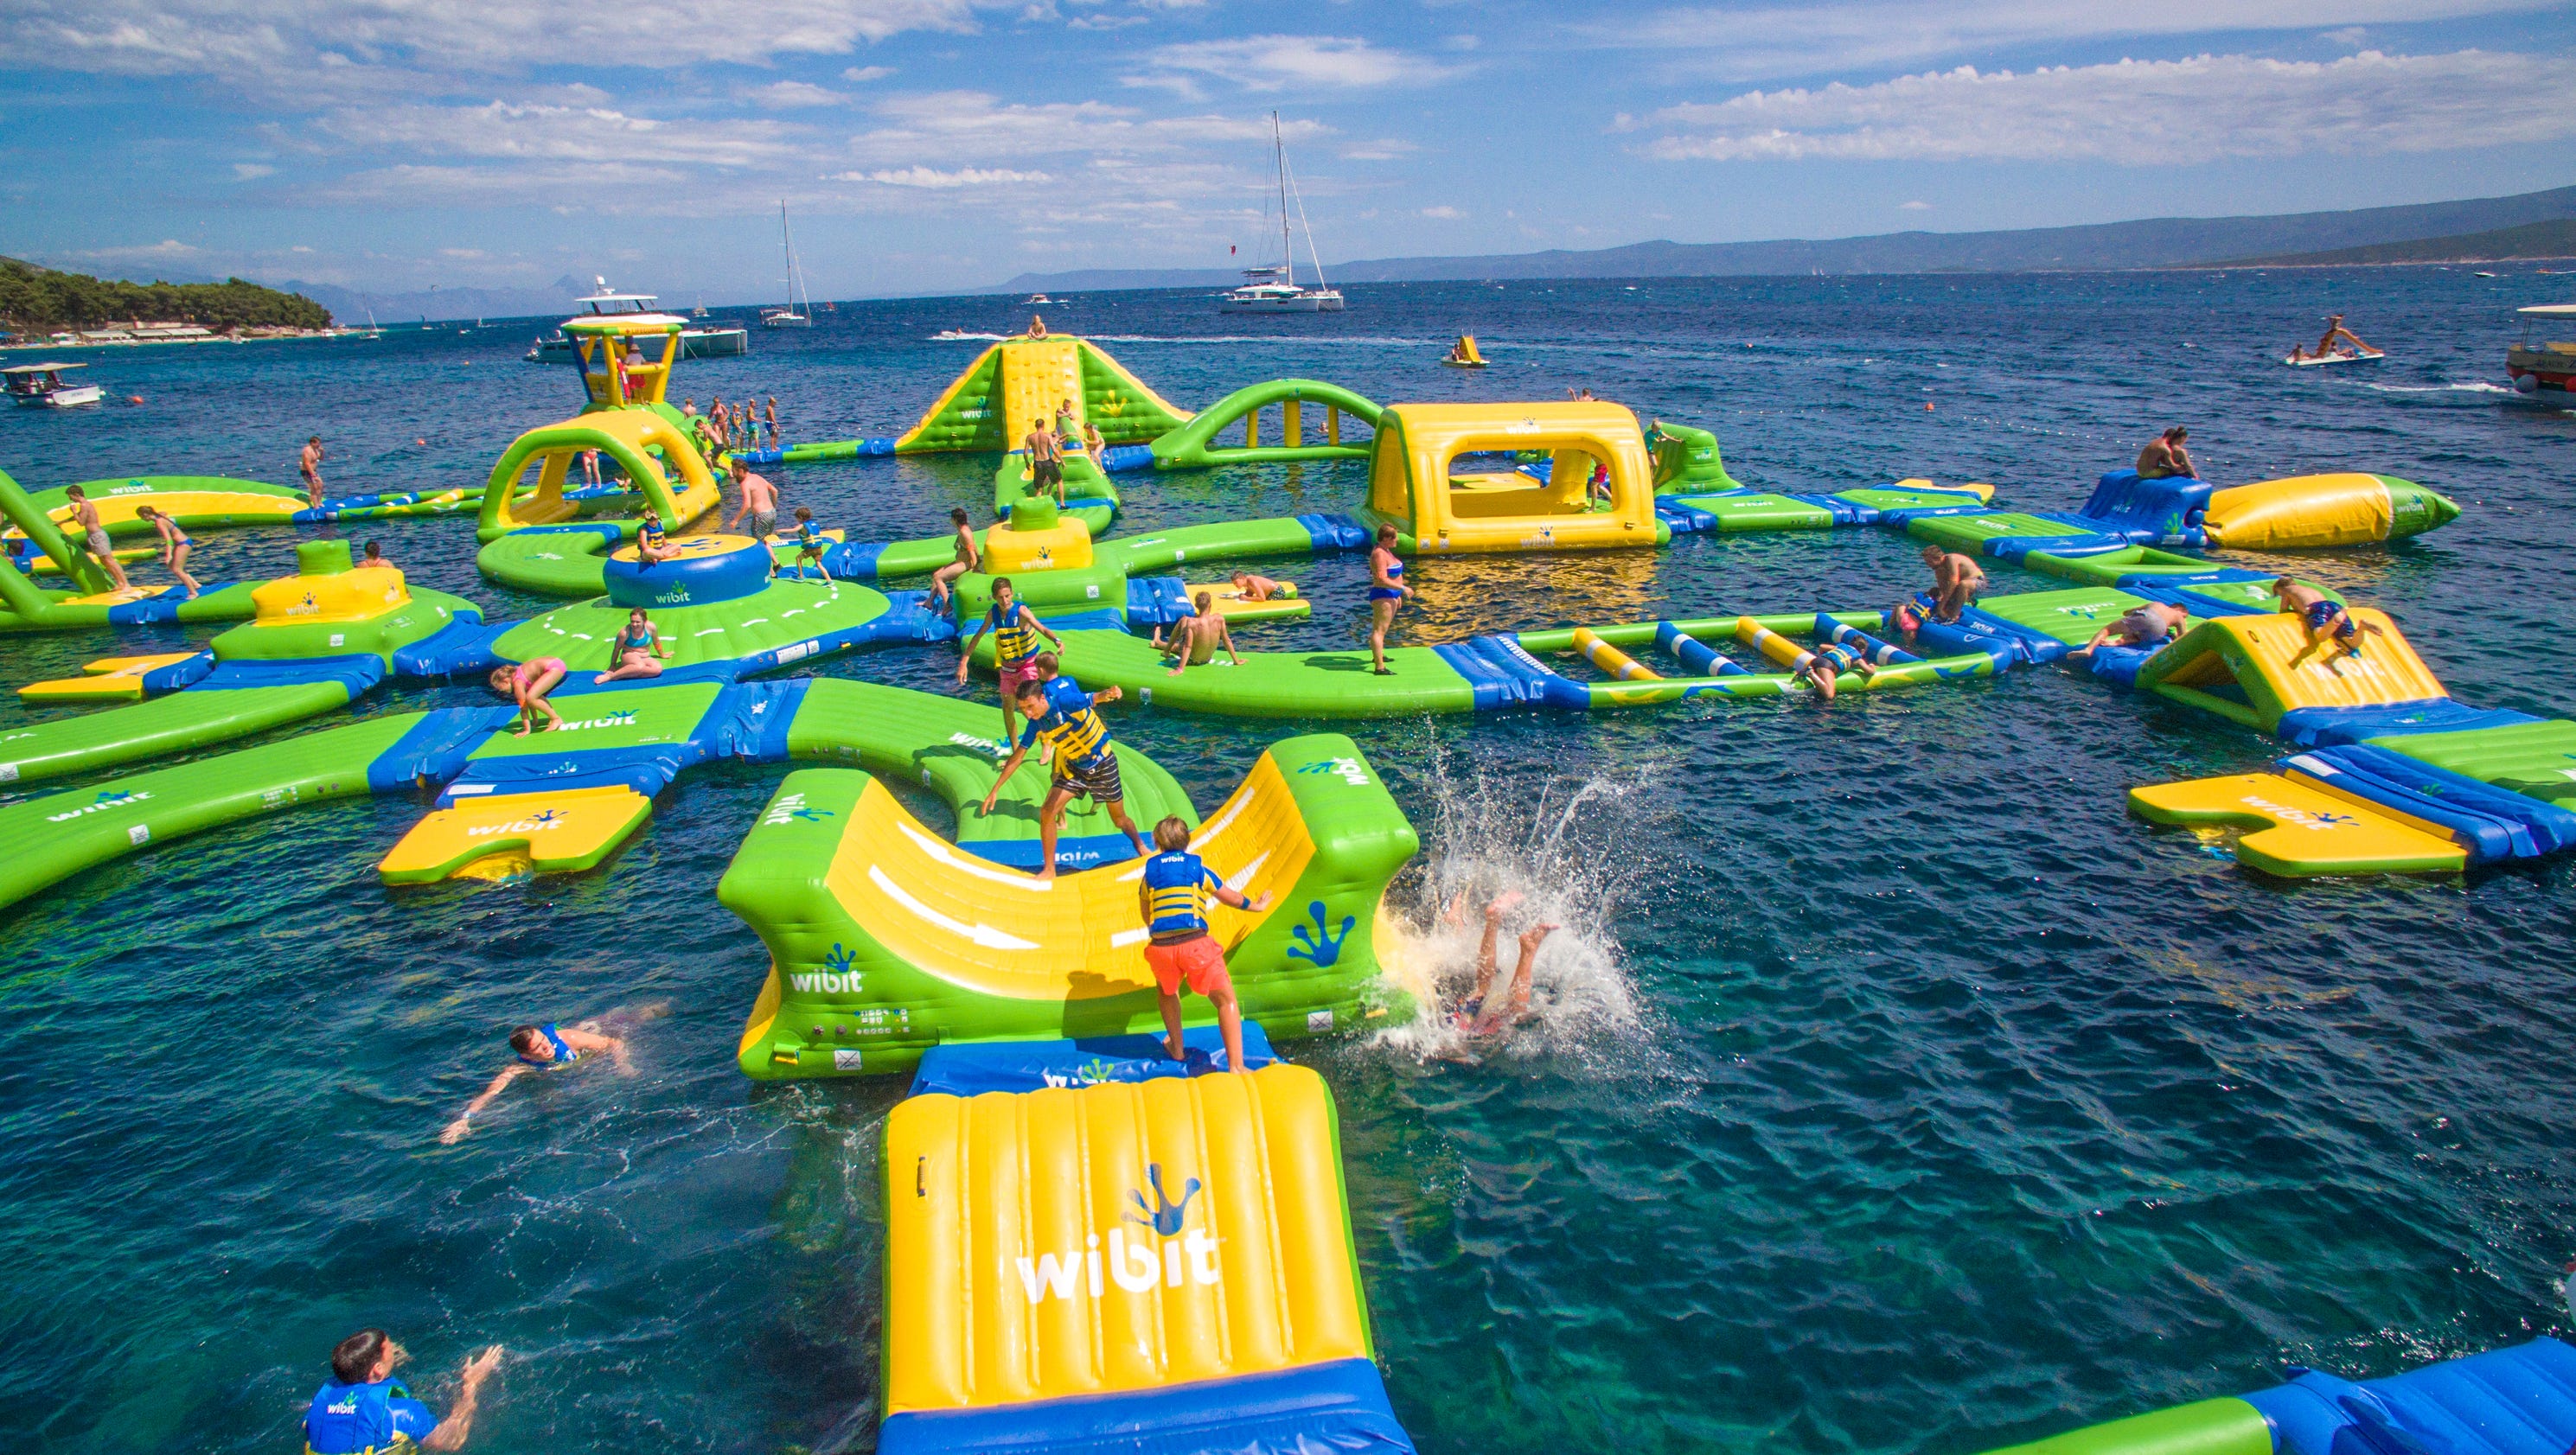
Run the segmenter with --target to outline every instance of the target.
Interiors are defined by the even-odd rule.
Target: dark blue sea
[[[2133,784],[2261,768],[2282,750],[2258,734],[2055,669],[1844,701],[1373,722],[1350,727],[1424,834],[1395,900],[1425,924],[1456,895],[1518,890],[1566,926],[1537,959],[1538,1024],[1472,1053],[1421,1031],[1297,1047],[1336,1092],[1361,1266],[1394,1405],[1426,1452],[1971,1452],[2162,1405],[2268,1385],[2292,1362],[2364,1377],[2568,1327],[2556,1277],[2576,1245],[2576,863],[2427,878],[2281,884],[2123,810]],[[732,1056],[767,960],[713,886],[783,769],[722,766],[685,777],[636,841],[594,874],[389,891],[372,866],[425,806],[402,798],[306,809],[176,843],[73,878],[0,920],[0,1449],[282,1451],[338,1337],[369,1323],[395,1330],[433,1403],[473,1347],[507,1345],[475,1448],[584,1452],[867,1449],[881,1337],[877,1138],[896,1083],[749,1085]],[[1717,433],[1739,479],[1815,492],[1914,476],[1993,483],[2008,505],[2068,509],[2166,423],[2188,422],[2204,476],[2228,483],[2337,468],[2396,473],[2450,493],[2463,517],[2419,541],[2279,561],[2390,610],[2461,699],[2576,715],[2576,419],[2502,401],[2514,305],[2576,299],[2576,279],[2395,270],[1356,286],[1338,317],[1229,319],[1196,294],[1089,295],[1043,311],[1187,407],[1270,376],[1328,378],[1381,400],[1562,398],[1574,386]],[[304,436],[324,435],[333,493],[475,485],[515,433],[571,411],[571,373],[524,363],[527,321],[332,342],[96,353],[111,408],[0,413],[0,465],[30,488],[143,472],[290,478]],[[1646,616],[1883,605],[1921,572],[1901,537],[1854,531],[1679,540],[1663,553],[1421,561],[1401,641]],[[755,332],[749,358],[688,364],[674,394],[776,397],[792,440],[898,433],[982,345],[932,334],[1016,332],[1031,310],[997,298],[843,304],[805,336]],[[956,456],[795,469],[786,494],[861,538],[934,533],[951,503],[989,509],[991,460]],[[628,1079],[597,1067],[518,1086],[456,1147],[435,1134],[502,1061],[507,1027],[658,1002]],[[1128,528],[1356,505],[1362,471],[1342,464],[1126,480]],[[1214,807],[1271,739],[1321,726],[1144,712],[1113,721]],[[356,526],[423,583],[516,616],[548,606],[479,581],[469,518]],[[1245,645],[1356,642],[1361,565],[1295,562],[1318,616]],[[177,638],[140,633],[0,639],[12,684]],[[201,531],[200,575],[255,580],[291,569],[287,530]],[[2389,359],[2293,372],[2277,359],[2336,309]],[[829,662],[818,671],[951,692],[941,651],[915,646]],[[1476,332],[1493,368],[1461,374],[1435,362],[1456,332]],[[450,688],[380,695],[364,712],[472,700]],[[1443,931],[1433,949],[1455,975],[1472,949]],[[1999,591],[2048,584],[1996,565]]]

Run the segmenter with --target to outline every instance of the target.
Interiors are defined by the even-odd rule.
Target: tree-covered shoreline
[[[23,332],[141,322],[185,322],[220,331],[249,327],[328,328],[333,320],[327,309],[302,295],[281,292],[237,278],[218,284],[131,283],[42,268],[13,259],[0,259],[0,326]]]

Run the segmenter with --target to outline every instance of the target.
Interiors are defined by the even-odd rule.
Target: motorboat
[[[748,331],[741,326],[704,328],[684,328],[680,335],[681,359],[740,356],[748,353]],[[577,301],[589,316],[609,316],[652,313],[658,295],[618,293],[610,288],[603,277],[594,277],[596,292]],[[523,358],[527,362],[569,364],[578,362],[577,346],[559,328],[552,336],[537,339]]]
[[[2309,355],[2297,349],[2282,361],[2292,367],[2307,367],[2377,361],[2386,358],[2385,352],[2376,348],[2366,347],[2357,349],[2347,345],[2340,345],[2330,351],[2316,355]]]
[[[1302,207],[1302,197],[1296,194],[1286,167],[1279,113],[1273,111],[1274,165],[1281,243],[1281,262],[1243,269],[1244,284],[1221,296],[1220,311],[1228,313],[1311,313],[1344,311],[1344,296],[1324,283],[1320,263]],[[1298,223],[1304,226],[1316,283],[1313,287],[1299,286],[1294,274],[1290,211],[1293,198]]]
[[[104,389],[98,385],[63,382],[63,372],[85,368],[86,364],[48,362],[13,366],[0,370],[1,387],[20,406],[62,408],[101,403]]]
[[[785,307],[762,310],[760,316],[761,327],[770,329],[811,327],[811,297],[805,293],[793,250],[786,205],[782,199],[781,208],[782,243],[785,260],[788,301]]]
[[[1032,305],[1050,305],[1055,301],[1042,292],[1033,294],[1023,300],[1023,306]]]
[[[2525,319],[2523,338],[2508,350],[2507,365],[2515,395],[2526,401],[2564,409],[2576,409],[2576,342],[2533,342],[2533,327],[2544,320],[2562,320],[2576,325],[2576,303],[2525,306],[2516,311]]]

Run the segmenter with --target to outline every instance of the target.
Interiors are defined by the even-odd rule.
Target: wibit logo
[[[801,793],[784,795],[771,805],[763,820],[764,826],[782,826],[794,821],[819,822],[833,816],[832,811],[807,806]]]
[[[1368,787],[1369,779],[1366,770],[1358,759],[1346,757],[1314,761],[1303,765],[1296,771],[1302,775],[1336,774],[1354,787]]]
[[[1041,1071],[1042,1078],[1047,1086],[1054,1088],[1074,1088],[1104,1084],[1123,1079],[1120,1064],[1100,1057],[1094,1057],[1072,1068],[1071,1072]]]
[[[569,821],[570,815],[561,809],[549,808],[508,823],[472,826],[466,830],[468,838],[494,835],[536,833],[560,826]]]
[[[99,790],[95,801],[79,807],[47,815],[47,821],[56,823],[65,822],[87,815],[127,806],[150,799],[153,795],[147,791],[109,790]]]
[[[1084,1251],[1053,1252],[1013,1260],[1024,1290],[1032,1306],[1051,1298],[1069,1301],[1081,1290],[1096,1298],[1104,1295],[1106,1282],[1113,1281],[1124,1293],[1141,1294],[1160,1286],[1177,1289],[1189,1282],[1204,1286],[1219,1283],[1222,1275],[1216,1261],[1217,1239],[1204,1230],[1184,1230],[1187,1205],[1204,1187],[1198,1179],[1187,1179],[1177,1204],[1167,1197],[1159,1163],[1147,1168],[1147,1180],[1154,1196],[1149,1204],[1143,1191],[1131,1190],[1127,1197],[1135,1209],[1121,1220],[1152,1230],[1150,1236],[1131,1236],[1125,1227],[1110,1230],[1105,1267],[1099,1234],[1088,1235]]]
[[[838,995],[854,995],[862,992],[863,973],[857,969],[855,955],[836,941],[831,951],[822,958],[826,970],[794,972],[790,977],[792,987],[796,992]]]
[[[2359,824],[2360,820],[2356,815],[2309,810],[2277,804],[2259,796],[2248,794],[2241,801],[2248,806],[2275,816],[2283,825],[2314,830],[2326,830]]]
[[[320,609],[313,593],[307,591],[299,603],[287,607],[282,614],[288,616],[318,614]]]
[[[634,709],[623,709],[595,718],[563,723],[554,730],[558,733],[611,727],[632,726],[636,724],[636,714]]]
[[[1318,900],[1309,902],[1308,913],[1313,922],[1312,929],[1302,923],[1293,927],[1292,936],[1298,943],[1285,951],[1288,958],[1305,960],[1318,969],[1330,967],[1338,962],[1342,948],[1355,926],[1355,916],[1344,914],[1338,933],[1330,930],[1325,903]]]

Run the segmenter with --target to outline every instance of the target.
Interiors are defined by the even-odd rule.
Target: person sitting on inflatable
[[[661,661],[668,659],[669,653],[657,628],[651,623],[645,609],[631,609],[626,625],[612,644],[612,664],[610,670],[594,675],[594,685],[622,680],[657,677],[662,671]]]
[[[1114,747],[1095,707],[1120,698],[1123,690],[1115,685],[1083,698],[1078,708],[1050,702],[1047,684],[1034,679],[1021,682],[1017,692],[1019,709],[1028,724],[982,803],[982,813],[991,814],[1002,786],[1025,760],[1029,749],[1043,740],[1053,749],[1053,778],[1040,812],[1041,865],[1036,878],[1049,883],[1056,877],[1055,848],[1067,804],[1078,795],[1099,801],[1114,823],[1132,841],[1138,858],[1147,856],[1147,844],[1124,809],[1121,778]]]
[[[2330,641],[2357,657],[2361,655],[2360,640],[2362,633],[2385,634],[2377,625],[2359,622],[2343,605],[2314,588],[2284,575],[2276,578],[2270,589],[2281,604],[2281,611],[2302,615],[2312,648]]]
[[[1242,659],[1231,638],[1229,626],[1223,615],[1215,610],[1212,593],[1202,590],[1195,598],[1195,613],[1174,622],[1168,639],[1157,630],[1155,641],[1174,662],[1170,675],[1182,675],[1189,665],[1212,663],[1217,649],[1221,647],[1231,657],[1233,665],[1242,666]]]
[[[2187,427],[2177,425],[2167,429],[2156,439],[2142,449],[2136,461],[2135,470],[2141,479],[2175,478],[2197,478],[2196,469],[2185,447],[2189,432]]]
[[[1211,936],[1205,914],[1206,894],[1238,909],[1255,912],[1268,908],[1271,898],[1267,891],[1254,900],[1229,887],[1188,848],[1190,832],[1184,820],[1173,815],[1158,823],[1153,833],[1157,853],[1146,860],[1139,884],[1139,905],[1150,937],[1143,953],[1156,978],[1161,1014],[1167,1030],[1166,1049],[1173,1060],[1184,1060],[1181,1009],[1182,985],[1208,999],[1217,1011],[1227,1058],[1224,1070],[1241,1071],[1245,1067],[1239,1007],[1222,949]]]
[[[1922,558],[1933,571],[1932,606],[1931,620],[1938,623],[1956,623],[1964,610],[1988,583],[1980,565],[1971,557],[1951,552],[1938,545],[1926,545],[1922,551]]]
[[[1255,603],[1267,602],[1285,589],[1285,584],[1274,579],[1239,569],[1232,572],[1231,581],[1243,601]]]
[[[1836,694],[1838,676],[1845,671],[1856,671],[1865,679],[1875,675],[1876,667],[1858,650],[1838,644],[1822,644],[1802,659],[1791,674],[1793,681],[1806,681],[1820,702],[1830,702]]]
[[[2182,631],[2189,617],[2185,608],[2161,603],[2147,602],[2133,608],[2095,634],[2083,647],[2068,654],[2070,658],[2090,658],[2096,649],[2107,643],[2135,647],[2159,648]]]
[[[678,555],[678,549],[669,543],[657,513],[649,507],[644,511],[639,524],[637,539],[637,560],[647,566],[671,559]]]
[[[957,683],[964,685],[975,648],[989,631],[994,634],[1004,730],[1001,742],[1010,743],[1018,729],[1015,714],[1015,702],[1024,684],[1040,680],[1036,665],[1039,654],[1038,640],[1042,636],[1061,650],[1063,641],[1016,597],[1015,588],[1008,577],[997,577],[992,584],[993,602],[971,638],[961,648],[956,675]]]
[[[408,1354],[382,1329],[367,1327],[339,1342],[331,1354],[332,1377],[316,1392],[302,1423],[308,1455],[372,1455],[415,1445],[428,1451],[451,1452],[463,1448],[469,1439],[483,1383],[497,1367],[504,1350],[495,1343],[462,1365],[461,1388],[452,1413],[443,1420],[390,1376]]]
[[[583,1021],[567,1029],[555,1023],[517,1026],[507,1038],[515,1056],[439,1135],[442,1144],[453,1144],[470,1134],[470,1118],[490,1104],[520,1075],[533,1071],[560,1069],[578,1063],[584,1053],[607,1054],[622,1076],[635,1075],[625,1038],[611,1032],[663,1014],[667,1004],[659,1002]]]

